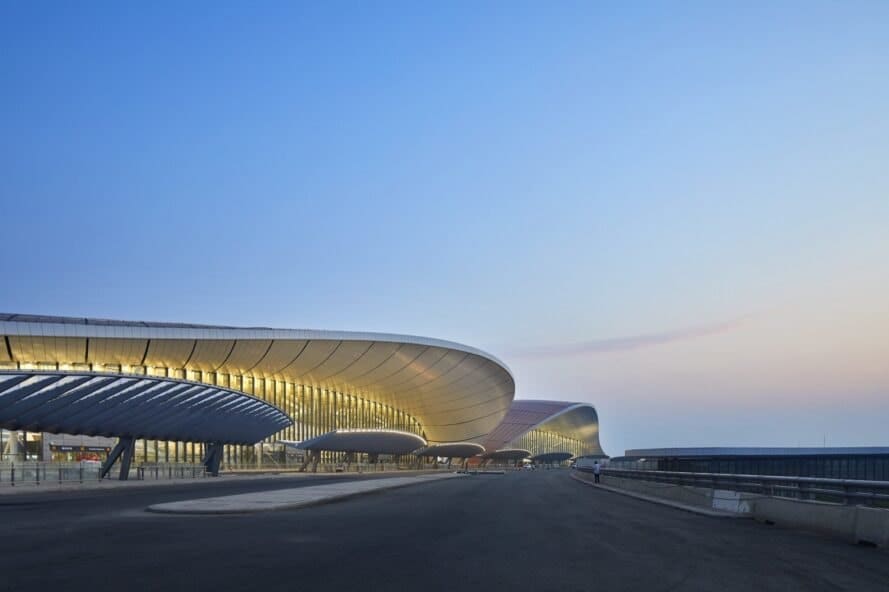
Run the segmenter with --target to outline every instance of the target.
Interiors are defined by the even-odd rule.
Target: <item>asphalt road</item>
[[[598,490],[572,481],[567,470],[467,477],[392,490],[327,505],[289,511],[237,516],[164,516],[142,511],[147,504],[208,495],[206,486],[107,491],[97,494],[48,494],[0,499],[0,586],[4,590],[116,591],[335,590],[486,590],[643,590],[889,590],[889,551],[856,546],[822,536],[743,520],[708,518]],[[246,489],[313,484],[302,479],[214,484],[212,494],[241,493]]]

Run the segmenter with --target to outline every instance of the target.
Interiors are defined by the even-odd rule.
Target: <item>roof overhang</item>
[[[482,442],[488,450],[514,447],[522,436],[533,430],[550,431],[586,443],[593,452],[600,452],[598,416],[594,407],[591,404],[544,400],[514,400],[505,418]]]
[[[568,407],[548,418],[532,428],[557,433],[590,443],[598,446],[599,440],[598,435],[599,429],[597,412],[592,405],[585,403],[578,403]]]
[[[434,456],[439,457],[470,458],[485,453],[485,448],[479,444],[471,442],[459,442],[453,443],[434,444],[415,451],[416,456]]]
[[[497,427],[511,405],[516,388],[508,366],[490,354],[463,344],[424,337],[378,333],[235,327],[40,316],[0,313],[0,346],[0,365],[10,364],[14,369],[51,364],[60,367],[82,365],[91,371],[110,365],[125,370],[130,367],[180,369],[216,375],[247,376],[257,379],[281,381],[351,395],[407,413],[418,422],[426,438],[434,442],[453,442],[479,439]]]
[[[292,421],[283,411],[266,402],[242,392],[195,382],[160,377],[77,372],[25,371],[0,371],[0,426],[7,429],[90,435],[119,436],[161,440],[220,442],[228,444],[252,444],[291,425]]]
[[[376,454],[407,454],[427,445],[426,439],[411,433],[393,430],[334,430],[297,444],[297,448],[315,451],[358,452]]]
[[[494,460],[519,460],[527,458],[531,456],[531,452],[524,449],[503,449],[485,454],[482,458]]]

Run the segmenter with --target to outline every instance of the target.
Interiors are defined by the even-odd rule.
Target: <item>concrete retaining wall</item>
[[[854,543],[866,543],[889,548],[889,510],[862,506],[849,506],[820,502],[771,497],[764,497],[754,501],[752,514],[756,519],[772,521],[776,524],[791,526],[835,536]]]
[[[731,503],[725,503],[734,495],[738,501],[737,511],[749,515],[758,520],[772,522],[779,525],[804,529],[842,538],[853,543],[865,543],[889,548],[889,510],[862,506],[850,506],[820,502],[763,496],[741,492],[728,492],[706,488],[681,486],[602,475],[600,480],[604,485],[693,506],[709,509],[729,509]],[[593,475],[579,472],[578,477],[588,481],[593,481]]]
[[[712,490],[707,488],[689,487],[678,487],[669,484],[630,479],[601,475],[601,484],[642,494],[660,497],[684,504],[707,508],[711,508],[712,500]],[[586,474],[580,473],[583,478],[592,481]]]

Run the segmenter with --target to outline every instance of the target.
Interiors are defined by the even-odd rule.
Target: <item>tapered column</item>
[[[102,466],[100,474],[100,478],[105,478],[108,474],[119,457],[121,461],[120,465],[119,480],[127,480],[132,459],[135,452],[135,439],[132,437],[120,437],[117,443]]]
[[[219,468],[222,460],[223,446],[222,442],[210,442],[206,444],[206,451],[202,463],[209,474],[215,477],[219,475]]]

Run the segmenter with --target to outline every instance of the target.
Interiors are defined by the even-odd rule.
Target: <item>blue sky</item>
[[[608,452],[643,446],[746,444],[884,444],[889,412],[889,62],[889,5],[881,2],[641,3],[628,6],[584,3],[451,3],[432,8],[408,3],[158,3],[123,6],[113,3],[7,2],[0,9],[0,195],[5,251],[0,309],[14,312],[271,326],[371,330],[429,335],[483,347],[507,361],[516,376],[519,397],[589,400],[600,409]]]

